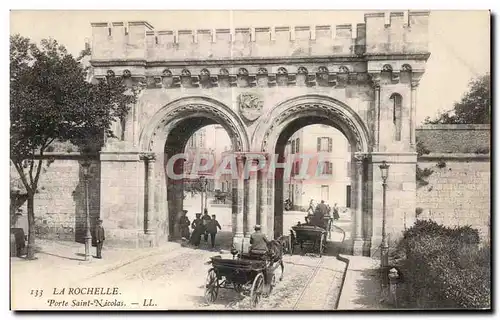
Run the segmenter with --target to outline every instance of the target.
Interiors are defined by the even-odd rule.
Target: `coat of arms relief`
[[[261,96],[257,94],[253,93],[241,93],[237,98],[237,102],[239,111],[242,117],[247,121],[252,122],[256,120],[261,116],[263,108],[263,100]]]

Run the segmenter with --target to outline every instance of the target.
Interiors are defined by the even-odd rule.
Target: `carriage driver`
[[[257,224],[254,228],[255,232],[251,234],[250,241],[250,248],[249,253],[253,256],[258,256],[265,259],[268,252],[268,244],[269,242],[266,236],[266,235],[261,232],[261,226]]]

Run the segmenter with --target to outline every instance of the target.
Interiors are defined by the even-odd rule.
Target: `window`
[[[291,154],[295,154],[296,146],[295,140],[292,140],[291,147]]]
[[[300,142],[300,138],[297,138],[296,140],[296,144],[295,149],[296,153],[299,153],[300,151],[300,146],[299,148]]]
[[[325,175],[332,175],[333,173],[333,164],[331,162],[327,161],[323,163],[323,167],[322,174]]]
[[[332,139],[327,137],[319,137],[321,138],[317,138],[317,151],[320,152],[332,152]]]
[[[390,99],[393,100],[393,117],[394,133],[394,137],[395,141],[401,141],[402,121],[402,99],[401,95],[395,93],[391,95]]]
[[[300,165],[298,161],[294,163],[294,169],[295,175],[299,175],[300,169]]]

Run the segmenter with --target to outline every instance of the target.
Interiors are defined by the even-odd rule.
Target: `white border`
[[[34,9],[73,10],[89,9],[94,10],[120,10],[124,9],[133,10],[149,10],[168,9],[172,10],[187,9],[209,9],[213,10],[220,9],[247,10],[254,9],[267,10],[280,9],[330,10],[334,9],[341,10],[400,9],[465,10],[492,9],[494,15],[499,12],[499,1],[471,0],[459,0],[438,2],[434,0],[426,0],[406,2],[396,1],[354,1],[356,0],[332,2],[324,0],[312,0],[292,2],[284,1],[277,5],[275,1],[263,0],[239,1],[202,1],[184,0],[174,3],[168,0],[168,5],[148,3],[145,7],[143,2],[135,0],[122,0],[114,2],[99,0],[88,0],[79,2],[59,1],[53,1],[49,3],[37,1],[17,1],[10,3],[6,1],[2,1],[2,19],[0,19],[4,35],[9,35],[9,9],[20,10]],[[16,316],[9,309],[9,260],[7,234],[2,234],[0,257],[4,259],[1,273],[3,288],[0,300],[5,318],[10,318]],[[1,123],[0,128],[2,136],[2,150],[8,153],[9,121],[8,107],[9,103],[8,78],[8,70],[4,71],[6,82],[2,87],[3,114],[0,118]],[[5,210],[9,201],[8,195],[9,183],[8,159],[5,157],[1,167],[2,171],[2,190],[1,195]],[[2,66],[7,69],[8,51],[8,39],[6,36],[1,52],[4,63]],[[340,315],[335,314],[323,314],[324,317],[336,317],[363,318],[364,314],[344,314]],[[216,317],[248,317],[248,315],[232,314],[217,314]],[[7,231],[9,216],[4,212],[3,230]],[[289,314],[273,314],[273,317],[289,317]],[[37,318],[41,316],[35,314],[23,316],[27,318]],[[182,316],[183,318],[197,318],[203,315]],[[105,318],[119,318],[120,315],[106,315]],[[424,315],[428,319],[438,318],[433,315]],[[84,318],[95,317],[95,315],[79,315]],[[420,313],[415,313],[407,316],[420,317]],[[63,317],[73,317],[77,315],[64,314]],[[147,319],[148,315],[139,315],[139,318]],[[182,317],[174,314],[167,317],[173,318]],[[392,315],[384,314],[378,314],[384,318]],[[301,317],[311,317],[311,315],[300,314]],[[498,92],[498,83],[493,90]],[[495,226],[498,231],[498,217]],[[254,316],[268,316],[259,313]],[[495,40],[498,40],[498,34],[495,34]],[[492,305],[496,306],[496,301],[492,301]],[[14,7],[4,7],[8,4]],[[391,316],[401,316],[396,313]],[[474,314],[467,314],[468,318]],[[450,319],[455,315],[449,315]]]

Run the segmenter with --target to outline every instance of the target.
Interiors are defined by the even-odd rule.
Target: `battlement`
[[[360,55],[366,53],[384,53],[427,52],[427,38],[428,12],[411,12],[399,12],[386,13],[382,12],[369,13],[365,15],[365,23],[333,25],[301,26],[285,26],[213,29],[154,30],[152,26],[145,21],[98,23],[92,23],[93,35],[93,60],[146,60],[150,61],[191,59],[195,60],[263,57],[302,57],[340,55]]]

